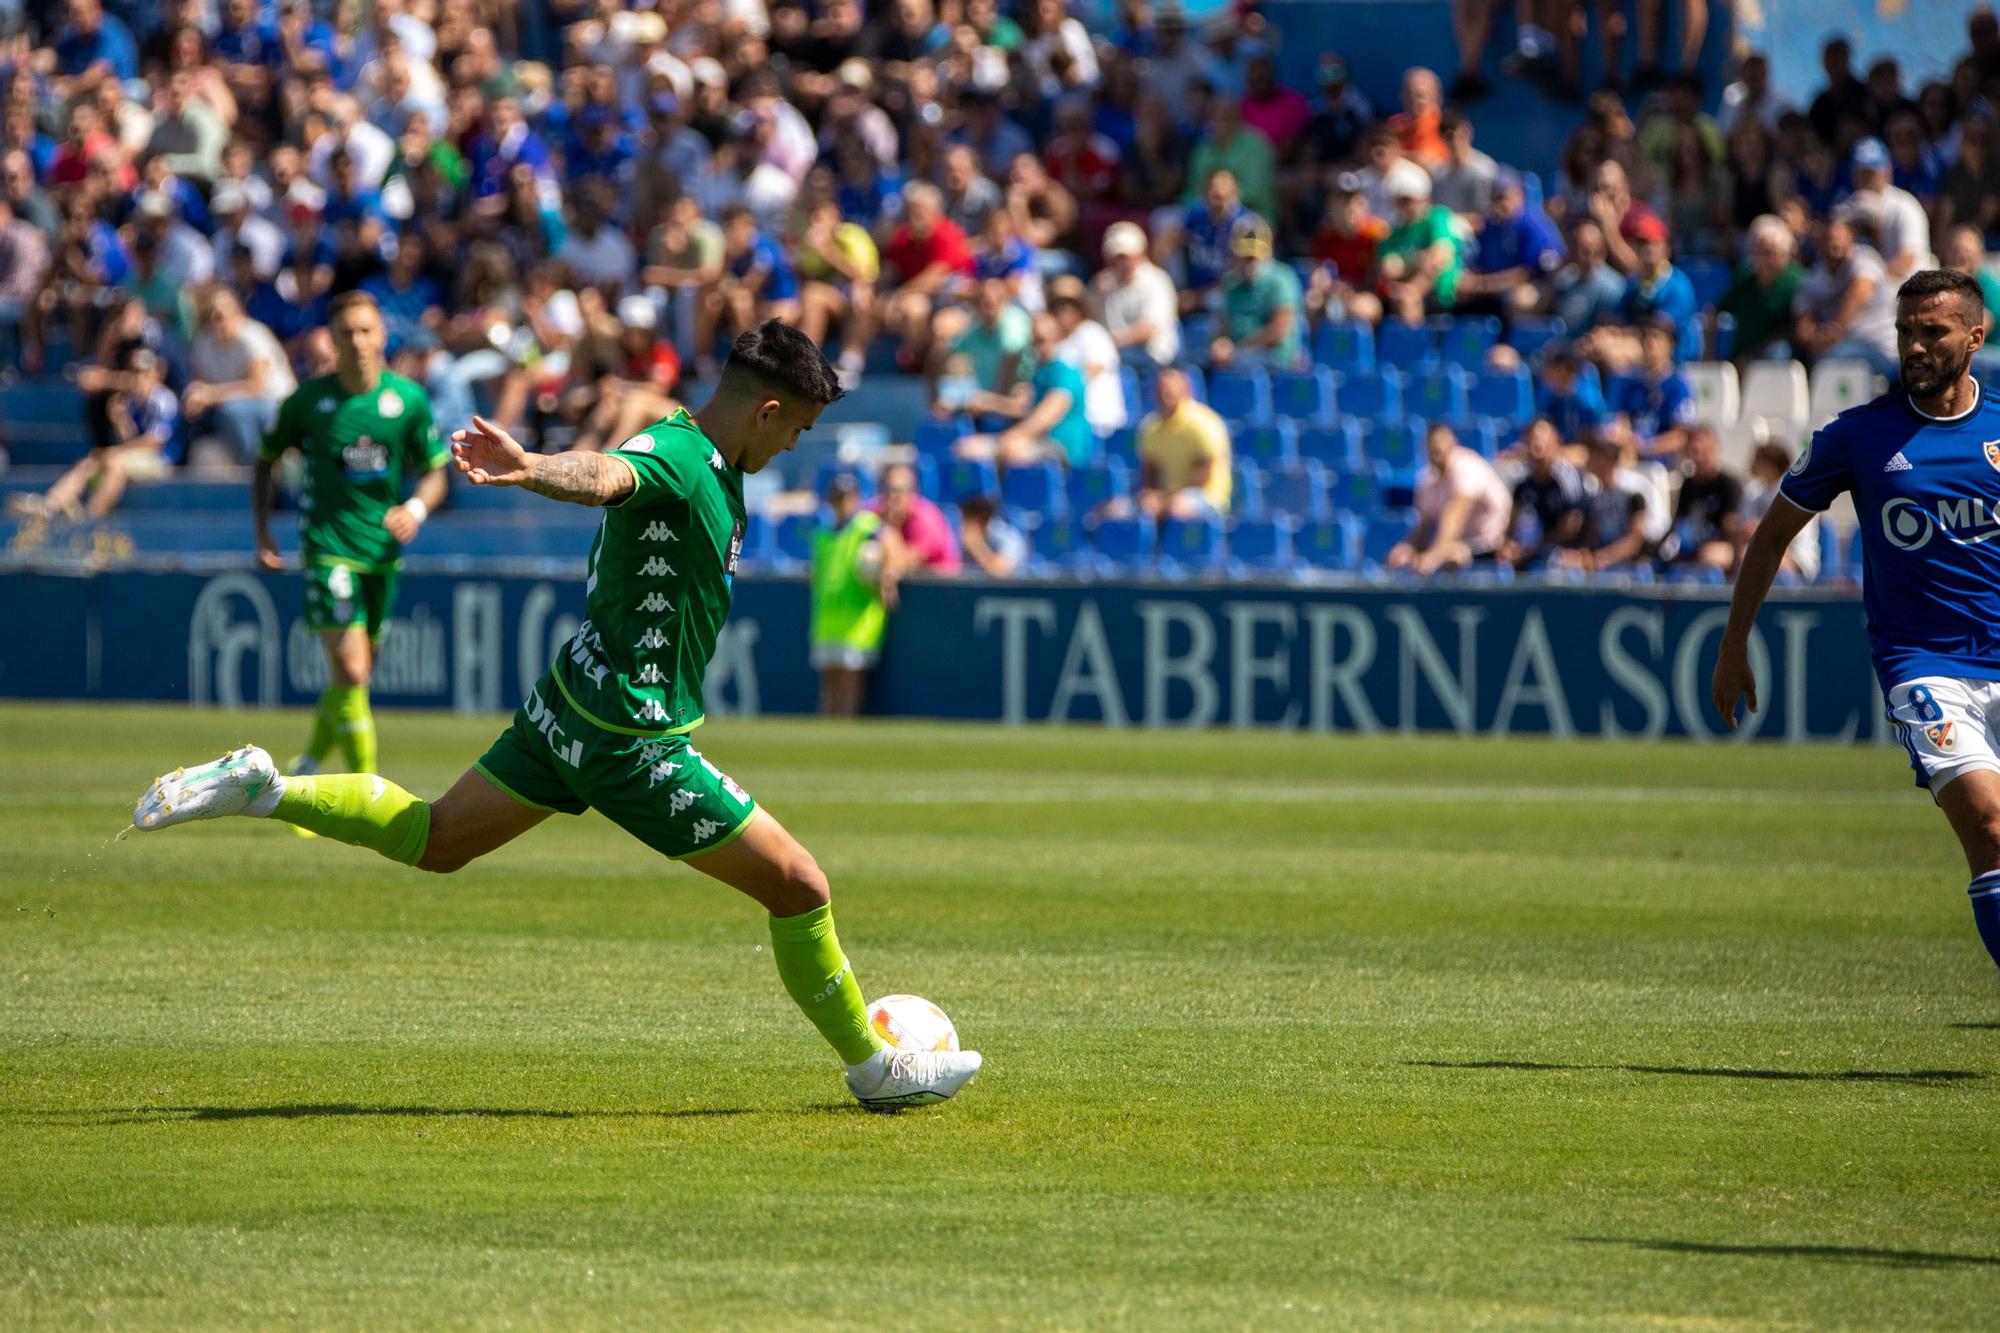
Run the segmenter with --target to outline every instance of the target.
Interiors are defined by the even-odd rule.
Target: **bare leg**
[[[687,865],[749,896],[777,918],[797,916],[827,905],[831,898],[826,878],[814,859],[775,818],[760,810],[740,836],[717,850],[688,858]]]
[[[447,874],[515,839],[548,818],[552,811],[523,804],[498,789],[476,769],[468,769],[444,796],[431,803],[429,838],[417,868]]]

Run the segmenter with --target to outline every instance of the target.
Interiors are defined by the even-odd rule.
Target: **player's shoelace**
[[[928,1084],[938,1081],[941,1075],[938,1053],[927,1051],[899,1051],[892,1052],[888,1067],[888,1076],[891,1081],[905,1080]]]

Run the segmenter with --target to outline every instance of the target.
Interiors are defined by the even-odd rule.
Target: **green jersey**
[[[260,452],[265,461],[276,461],[287,449],[298,448],[304,456],[304,480],[300,503],[302,556],[305,563],[338,565],[369,573],[398,567],[401,545],[382,524],[387,511],[404,500],[405,475],[444,466],[449,456],[433,418],[430,400],[421,385],[385,370],[373,390],[351,395],[332,374],[306,380],[283,404]]]
[[[742,473],[727,461],[684,409],[607,453],[632,469],[636,489],[620,504],[606,509],[590,553],[585,621],[557,657],[552,673],[560,690],[580,715],[605,730],[651,736],[685,733],[703,721],[703,677],[731,603],[731,588],[745,529]]]

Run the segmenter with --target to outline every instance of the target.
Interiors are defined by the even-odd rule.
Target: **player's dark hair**
[[[1984,318],[1985,306],[1983,293],[1976,279],[1968,275],[1949,269],[1929,269],[1916,272],[1903,282],[1897,293],[1898,302],[1922,300],[1937,295],[1955,295],[1964,303],[1969,323],[1982,323]]]
[[[722,375],[725,383],[734,376],[746,373],[765,385],[788,393],[817,407],[831,404],[845,395],[835,370],[817,344],[796,329],[775,319],[769,319],[740,335],[733,344]]]
[[[363,306],[380,313],[377,301],[370,293],[356,289],[342,293],[332,299],[328,309],[328,324],[349,310]]]

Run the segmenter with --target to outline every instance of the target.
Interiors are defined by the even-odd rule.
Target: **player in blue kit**
[[[1843,491],[1851,492],[1859,519],[1865,570],[1864,595],[1874,666],[1893,722],[1919,783],[1930,791],[1960,840],[1972,875],[1970,894],[1977,929],[1996,964],[2000,964],[2000,539],[2000,390],[1982,388],[1969,372],[1973,355],[1984,343],[1985,302],[1975,279],[1955,272],[1932,270],[1915,273],[1898,290],[1897,317],[1901,387],[1842,414],[1816,434],[1794,465],[1743,555],[1729,621],[1712,682],[1714,705],[1733,729],[1740,700],[1758,706],[1747,637],[1792,538]]]

